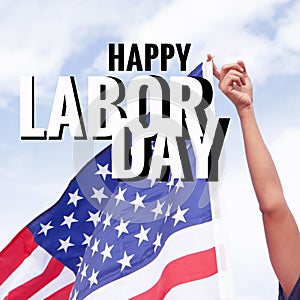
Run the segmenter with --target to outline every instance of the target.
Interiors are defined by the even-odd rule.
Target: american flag
[[[0,254],[0,296],[5,299],[133,299],[182,299],[182,287],[187,287],[191,295],[195,292],[204,295],[198,299],[219,299],[218,286],[216,279],[217,267],[208,184],[205,180],[197,180],[189,182],[173,178],[171,173],[167,181],[153,183],[148,179],[132,182],[124,182],[111,178],[111,147],[108,147],[91,160],[73,179],[62,196],[56,204],[25,227]],[[187,144],[191,166],[195,166],[195,159],[191,145]],[[203,71],[201,67],[196,70],[198,76]]]

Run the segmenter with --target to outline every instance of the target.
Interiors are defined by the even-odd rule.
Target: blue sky
[[[63,141],[21,141],[19,130],[19,80],[21,75],[34,75],[36,79],[36,126],[47,128],[58,75],[76,75],[82,109],[87,108],[87,75],[113,75],[128,81],[135,73],[108,72],[107,59],[107,46],[108,42],[141,43],[192,43],[187,68],[192,69],[211,52],[215,57],[215,61],[219,65],[240,59],[244,60],[253,81],[255,107],[259,124],[279,171],[287,199],[299,225],[300,209],[297,190],[300,165],[299,153],[300,149],[300,39],[299,2],[286,0],[246,1],[231,0],[221,1],[186,1],[182,0],[164,1],[94,1],[49,1],[43,4],[38,1],[0,1],[0,53],[1,57],[0,96],[0,151],[1,155],[0,172],[1,214],[0,223],[1,249],[25,225],[57,200],[75,173],[73,154],[74,144],[66,129]],[[224,154],[225,169],[218,193],[221,203],[226,245],[236,299],[275,299],[277,284],[269,263],[259,211],[246,166],[239,123],[234,108],[217,90],[216,95],[216,112],[219,117],[226,116],[231,118]],[[180,75],[178,61],[174,59],[163,76]],[[152,73],[160,73],[156,65]],[[95,145],[95,153],[101,145]]]

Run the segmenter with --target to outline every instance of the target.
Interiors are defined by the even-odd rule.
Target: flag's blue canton
[[[192,70],[188,76],[199,77],[203,77],[203,63],[199,64],[193,71]]]
[[[95,198],[90,198],[94,193],[93,188],[98,189],[103,183],[102,177],[109,172],[105,167],[111,161],[111,151],[110,147],[101,152],[82,169],[77,176],[72,179],[67,188],[57,203],[34,220],[27,226],[34,236],[34,240],[65,265],[71,269],[76,275],[79,264],[82,259],[85,249],[94,230],[100,219],[100,211],[93,204],[98,200]],[[111,189],[114,190],[119,181],[112,180],[107,177]],[[106,194],[107,188],[104,189]],[[103,169],[100,168],[103,164]]]
[[[122,257],[115,255],[122,249],[127,249],[126,245],[135,241],[136,249],[128,249],[128,255],[140,250],[144,253],[149,253],[142,260],[142,264],[151,260],[159,253],[161,247],[165,241],[172,233],[185,227],[211,220],[210,204],[201,209],[189,208],[188,202],[193,202],[195,206],[199,206],[199,200],[202,193],[207,193],[205,180],[199,180],[195,186],[195,182],[183,182],[177,179],[170,178],[169,182],[157,182],[150,189],[150,180],[147,179],[132,183],[121,182],[111,178],[111,150],[110,146],[85,166],[82,170],[71,182],[59,201],[51,208],[28,225],[36,241],[51,254],[76,273],[81,265],[81,273],[83,267],[81,263],[86,247],[88,246],[87,252],[94,246],[94,256],[97,257],[104,249],[107,242],[109,248],[114,245],[111,253],[117,261],[123,257],[123,253],[119,253]],[[142,241],[138,248],[138,238],[134,236],[141,232],[141,224],[146,232],[150,242]],[[97,237],[100,231],[104,234],[98,246],[96,239],[92,235],[97,225]],[[139,259],[139,254],[134,254],[133,263]],[[180,220],[180,213],[183,217],[187,222]],[[109,264],[110,259],[106,258],[104,263]],[[208,195],[201,198],[208,200]],[[120,277],[121,273],[115,275]],[[174,218],[175,214],[179,219]]]
[[[112,180],[111,175],[107,175],[104,186],[97,186],[97,191],[104,187],[103,193],[109,196],[100,202],[107,204],[100,208],[102,212],[99,219],[99,223],[89,240],[83,259],[79,267],[73,293],[76,293],[76,299],[82,299],[96,289],[110,282],[127,275],[148,264],[156,258],[168,238],[175,232],[187,227],[207,222],[212,219],[209,198],[208,185],[205,180],[197,180],[193,182],[184,182],[180,180],[171,178],[168,182],[157,182],[150,188],[150,180],[146,179],[132,184],[123,182],[114,185],[114,191],[110,194],[106,188]],[[188,148],[189,156],[191,165],[195,165],[195,158],[191,147]],[[82,238],[78,240],[78,244],[83,241],[83,223],[79,228]],[[91,169],[89,174],[84,174],[89,177],[95,173],[95,169]],[[87,181],[88,189],[92,189],[90,181]],[[77,180],[80,181],[80,176],[85,176],[81,173]],[[71,252],[75,246],[69,248]]]

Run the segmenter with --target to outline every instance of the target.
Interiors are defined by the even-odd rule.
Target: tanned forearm
[[[253,107],[252,105],[239,112],[242,128],[244,141],[247,160],[251,177],[256,194],[259,203],[260,209],[263,213],[271,213],[277,210],[278,206],[286,205],[280,180],[271,156],[264,142],[258,127],[254,113]]]
[[[239,112],[242,128],[244,141],[247,160],[254,188],[263,217],[264,226],[271,263],[286,295],[290,294],[299,276],[300,270],[300,241],[299,232],[295,221],[286,203],[279,177],[271,156],[264,142],[259,130],[255,117],[252,105]]]

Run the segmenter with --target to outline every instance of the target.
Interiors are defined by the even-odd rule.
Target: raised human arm
[[[262,138],[254,113],[252,87],[251,81],[246,71],[244,63],[241,60],[236,63],[224,66],[221,71],[214,67],[214,74],[220,80],[219,86],[223,93],[235,104],[241,123],[247,160],[252,181],[263,217],[264,227],[270,259],[274,270],[287,297],[291,292],[300,274],[300,237],[298,228],[292,214],[289,209],[285,200],[280,180],[271,156]]]

